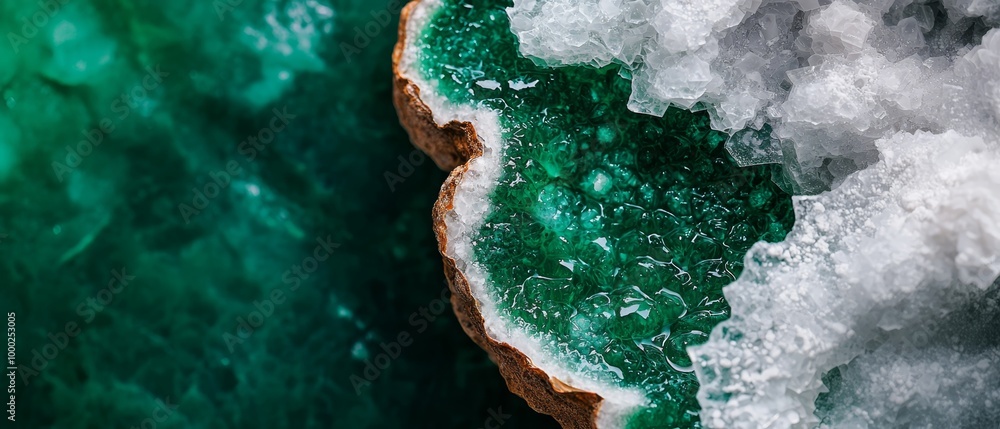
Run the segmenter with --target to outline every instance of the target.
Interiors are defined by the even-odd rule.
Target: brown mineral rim
[[[595,393],[578,389],[550,376],[532,364],[529,358],[509,344],[499,342],[488,336],[479,304],[473,296],[466,276],[457,268],[456,261],[447,255],[447,229],[445,218],[448,212],[453,210],[453,196],[469,166],[468,161],[481,155],[483,148],[472,123],[453,121],[440,126],[435,123],[431,110],[420,99],[420,88],[404,76],[400,67],[406,44],[407,26],[411,13],[421,0],[413,0],[402,9],[397,43],[393,53],[393,101],[402,125],[406,130],[413,144],[428,154],[440,168],[451,172],[442,187],[433,211],[434,228],[452,296],[451,300],[455,313],[468,336],[487,352],[492,360],[497,363],[510,391],[524,398],[534,410],[553,416],[564,428],[583,429],[597,429],[596,419],[603,399]]]

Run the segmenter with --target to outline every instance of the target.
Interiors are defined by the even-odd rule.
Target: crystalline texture
[[[926,344],[897,346],[925,321],[956,318],[994,292],[985,292],[1000,272],[999,220],[1000,182],[992,168],[1000,159],[1000,46],[1000,3],[979,0],[775,1],[706,0],[701,2],[661,0],[598,2],[516,0],[507,13],[523,54],[539,64],[554,66],[619,64],[631,87],[629,109],[661,117],[672,106],[708,111],[713,128],[733,134],[725,147],[744,165],[780,160],[785,170],[777,179],[798,194],[820,194],[798,199],[797,230],[784,244],[760,245],[746,263],[751,269],[725,293],[734,300],[734,319],[713,331],[712,340],[693,355],[702,384],[703,423],[715,427],[811,427],[821,423],[833,427],[936,427],[953,416],[968,415],[995,422],[989,403],[995,396],[996,338],[980,335],[961,348],[945,340],[946,321]],[[988,307],[976,324],[995,328],[997,322]],[[955,368],[950,378],[939,368]],[[765,138],[753,130],[771,129]]]
[[[697,382],[686,349],[705,340],[707,332],[729,314],[720,290],[739,275],[746,250],[757,240],[780,240],[791,225],[790,196],[770,181],[771,166],[737,168],[724,147],[725,134],[710,130],[708,114],[671,109],[661,118],[637,114],[626,109],[630,88],[613,67],[542,67],[516,55],[516,40],[507,27],[503,1],[442,1],[413,49],[422,90],[441,123],[453,119],[471,120],[482,138],[485,155],[472,160],[455,192],[454,203],[446,221],[448,237],[446,254],[457,260],[484,317],[489,337],[516,347],[547,374],[576,388],[596,392],[604,399],[598,417],[599,428],[648,428],[668,422],[676,428],[698,428]],[[626,6],[603,2],[579,9],[582,16]],[[534,81],[531,87],[505,87],[499,82]]]
[[[883,159],[869,169],[852,176],[834,191],[816,197],[796,197],[797,225],[782,244],[758,244],[748,256],[748,271],[726,290],[735,316],[718,327],[707,344],[692,350],[702,387],[703,423],[712,428],[805,428],[817,425],[814,401],[825,390],[822,376],[840,365],[848,365],[839,394],[824,423],[832,427],[893,427],[895,414],[904,421],[935,422],[960,413],[988,413],[995,423],[1000,416],[996,411],[976,409],[977,402],[998,396],[994,369],[1000,362],[1000,342],[993,333],[1000,313],[994,304],[986,314],[965,325],[966,348],[948,342],[950,326],[935,327],[935,320],[978,302],[1000,273],[1000,175],[996,168],[1000,155],[981,139],[950,132],[944,134],[902,133],[878,142]],[[942,389],[913,387],[919,380]],[[925,405],[902,406],[909,399],[924,401]],[[939,366],[959,368],[945,376]],[[967,329],[977,323],[984,327],[977,331]],[[954,395],[960,384],[967,391]],[[973,395],[978,401],[960,401]],[[923,343],[911,345],[919,335]]]
[[[631,71],[632,84],[631,110],[661,116],[668,106],[708,108],[715,128],[733,133],[747,126],[758,130],[767,121],[784,143],[788,176],[795,191],[813,193],[837,185],[846,175],[873,163],[874,142],[897,131],[952,129],[997,139],[996,117],[982,117],[976,105],[996,99],[995,94],[970,91],[973,87],[1000,79],[1000,70],[982,70],[974,75],[959,75],[963,54],[980,43],[987,25],[996,25],[1000,10],[996,2],[961,0],[915,3],[910,0],[863,2],[837,0],[832,2],[723,0],[695,1],[650,0],[626,2],[615,8],[588,7],[590,3],[567,0],[517,1],[508,11],[523,54],[548,65],[619,63]],[[835,114],[832,121],[801,119],[810,106]],[[874,81],[906,80],[906,88],[869,84]],[[749,54],[760,59],[749,74],[745,60]],[[563,16],[575,16],[583,21],[564,26]],[[900,104],[900,93],[916,94]],[[831,163],[854,167],[829,170]]]

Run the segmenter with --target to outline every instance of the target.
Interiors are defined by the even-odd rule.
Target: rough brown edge
[[[603,399],[595,393],[574,388],[550,376],[532,364],[529,358],[512,346],[497,341],[487,335],[483,317],[465,276],[457,267],[456,261],[446,254],[447,236],[445,218],[453,208],[453,198],[457,187],[469,167],[468,161],[482,155],[483,148],[472,123],[455,121],[439,126],[434,122],[432,113],[420,98],[420,90],[414,83],[403,76],[399,67],[405,50],[407,33],[406,26],[412,11],[421,0],[414,0],[406,5],[401,12],[397,43],[393,52],[393,101],[402,125],[406,129],[413,144],[429,154],[440,168],[451,171],[443,185],[433,211],[434,228],[452,296],[451,300],[455,313],[467,335],[489,354],[492,360],[497,363],[510,391],[524,398],[532,408],[539,412],[551,415],[565,428],[580,429],[597,429],[596,419]]]

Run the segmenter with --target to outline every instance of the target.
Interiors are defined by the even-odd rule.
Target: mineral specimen
[[[780,241],[792,224],[790,198],[771,181],[771,167],[738,168],[724,148],[725,134],[710,130],[708,115],[671,109],[660,119],[627,111],[628,86],[613,67],[548,69],[517,56],[515,38],[509,31],[503,2],[450,2],[415,8],[430,19],[402,50],[412,49],[412,80],[423,82],[420,93],[458,107],[432,109],[439,116],[470,108],[490,119],[477,118],[471,123],[483,138],[483,154],[447,186],[443,200],[454,199],[438,214],[444,251],[459,267],[452,280],[456,288],[469,287],[490,339],[512,345],[546,373],[576,388],[599,392],[604,399],[599,419],[628,422],[631,428],[662,424],[689,427],[697,424],[696,384],[686,347],[703,342],[713,327],[730,314],[721,288],[739,276],[745,251],[758,239]]]
[[[397,105],[414,141],[454,169],[436,208],[439,241],[466,330],[498,360],[511,388],[570,427],[923,427],[996,425],[999,385],[1000,341],[994,333],[1000,314],[996,299],[1000,269],[1000,178],[989,167],[1000,160],[1000,32],[994,30],[1000,11],[993,3],[960,0],[932,1],[613,1],[514,0],[512,4],[424,0],[408,9],[396,55]],[[791,225],[782,189],[795,193],[795,225],[785,242],[756,244],[747,258],[748,270],[740,277],[744,251],[756,240],[781,241]],[[743,166],[782,162],[770,175],[761,167],[739,171],[727,156]],[[689,399],[699,381],[698,404]],[[624,106],[647,117],[625,115]]]

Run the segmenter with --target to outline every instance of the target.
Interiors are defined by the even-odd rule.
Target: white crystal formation
[[[794,198],[797,224],[783,243],[758,243],[748,254],[746,272],[725,291],[735,316],[717,327],[707,344],[690,349],[699,375],[703,422],[710,428],[805,428],[818,426],[815,399],[826,390],[821,377],[839,366],[845,374],[831,410],[822,410],[824,426],[849,428],[948,427],[963,421],[964,416],[989,416],[995,424],[1000,418],[1000,342],[996,332],[1000,316],[994,282],[1000,271],[1000,156],[995,145],[951,131],[943,134],[904,133],[876,142],[883,159],[871,167],[853,175],[834,191],[815,196]],[[983,303],[982,317],[961,319],[975,303]]]
[[[632,77],[631,110],[661,116],[669,106],[709,110],[714,128],[734,133],[745,128],[760,129],[765,123],[773,127],[773,137],[782,144],[759,141],[738,141],[730,148],[738,160],[761,159],[753,154],[767,152],[765,159],[783,159],[796,192],[817,192],[835,185],[850,173],[872,164],[878,159],[874,141],[900,131],[956,131],[996,140],[999,72],[996,62],[998,35],[989,29],[1000,22],[1000,2],[984,0],[878,0],[863,2],[844,0],[516,0],[508,12],[523,55],[550,66],[622,64]]]

